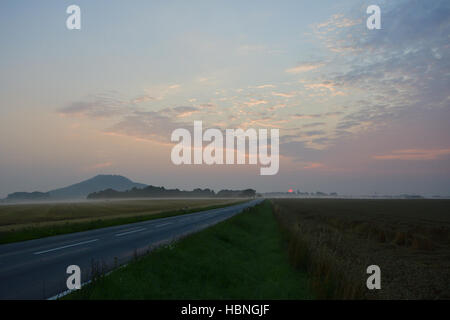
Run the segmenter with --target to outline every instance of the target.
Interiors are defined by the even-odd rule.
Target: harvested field
[[[290,199],[272,199],[275,214],[289,240],[289,250],[291,262],[297,267],[306,269],[311,275],[310,285],[318,298],[381,299],[450,299],[450,200],[427,200],[423,199],[405,200]],[[381,268],[381,290],[368,290],[366,286],[367,277],[366,268],[373,263]]]

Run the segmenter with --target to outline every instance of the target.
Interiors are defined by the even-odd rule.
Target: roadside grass
[[[125,267],[116,270],[107,276],[99,277],[91,283],[63,298],[66,299],[311,299],[306,273],[295,270],[289,263],[285,240],[272,213],[272,206],[267,200],[263,203],[214,226],[166,246],[157,249],[142,257],[137,258]]]
[[[127,205],[110,202],[101,205],[85,203],[71,204],[37,205],[26,205],[24,212],[33,211],[33,206],[38,210],[45,211],[40,206],[49,211],[59,209],[60,217],[58,221],[51,220],[39,223],[31,223],[24,225],[1,226],[4,228],[0,232],[0,244],[29,240],[58,235],[90,230],[107,227],[162,218],[219,208],[245,202],[241,200],[224,200],[220,201],[214,200],[144,200],[147,202],[163,202],[156,205],[144,204],[137,205],[129,204],[133,201],[126,201]],[[117,210],[121,208],[125,211],[120,216],[114,215]],[[65,215],[65,209],[75,206],[76,210],[71,208],[69,216]],[[92,217],[85,219],[77,219],[73,217],[82,217],[89,213]],[[45,212],[39,214],[39,219],[45,219]],[[1,213],[4,208],[0,208],[0,223],[1,221]],[[15,213],[20,216],[21,212]],[[110,216],[106,215],[109,211]]]

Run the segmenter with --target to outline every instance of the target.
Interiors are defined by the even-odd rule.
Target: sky
[[[427,195],[450,195],[450,2],[445,0],[349,1],[126,1],[103,0],[45,1],[2,0],[0,7],[0,198],[14,191],[45,191],[75,183],[99,174],[121,174],[135,181],[160,186],[185,188],[254,188],[260,192],[295,190],[333,192],[350,195],[413,193]],[[178,128],[192,129],[195,120],[202,120],[204,127],[221,129],[280,129],[280,167],[277,175],[262,176],[256,165],[174,165],[171,160],[171,133]],[[81,30],[68,30],[66,8],[74,3],[81,8]],[[368,5],[378,5],[381,10],[381,30],[369,30],[366,26]]]

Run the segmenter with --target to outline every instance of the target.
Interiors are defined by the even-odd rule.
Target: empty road
[[[171,217],[75,233],[9,244],[0,245],[0,299],[47,299],[67,290],[66,283],[68,276],[65,271],[69,265],[78,265],[81,269],[81,275],[83,284],[90,279],[93,265],[103,267],[109,270],[130,260],[137,254],[145,253],[150,248],[166,241],[200,230],[224,220],[240,212],[245,209],[261,202],[263,200],[253,200],[248,202],[227,207]]]

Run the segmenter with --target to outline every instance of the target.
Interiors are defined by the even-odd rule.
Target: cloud
[[[320,118],[320,114],[300,114],[296,113],[298,114],[293,114],[292,117],[298,119],[307,119]]]
[[[311,163],[319,162],[323,163],[323,157],[324,151],[320,150],[309,147],[306,142],[302,141],[298,141],[298,135],[288,135],[286,136],[280,137],[280,151],[283,156],[291,159],[296,162],[304,165],[305,166]]]
[[[300,64],[295,67],[291,68],[285,70],[285,72],[293,74],[298,74],[300,73],[309,71],[314,70],[323,66],[325,64],[321,63],[302,63],[304,64]]]
[[[379,155],[373,156],[374,159],[381,160],[435,160],[443,156],[450,154],[450,148],[445,148],[443,149],[405,149],[393,151],[391,154],[383,155]]]
[[[315,123],[311,123],[302,125],[302,128],[310,128],[319,126],[323,126],[326,125],[326,122],[313,122]]]
[[[334,140],[329,138],[323,137],[319,138],[313,139],[311,141],[312,144],[317,145],[327,145],[331,143]]]
[[[272,84],[263,84],[265,85],[260,85],[253,88],[261,89],[268,88],[275,88],[276,86]]]
[[[215,105],[209,103],[196,106],[177,106],[161,109],[158,111],[149,111],[142,108],[138,108],[137,104],[141,102],[153,100],[150,95],[141,95],[134,99],[118,98],[114,96],[102,95],[94,95],[91,102],[90,100],[74,102],[65,107],[58,109],[58,113],[64,116],[78,116],[93,119],[108,118],[111,123],[106,129],[99,130],[108,135],[127,136],[136,139],[153,141],[165,144],[170,142],[170,138],[172,131],[178,128],[192,126],[192,123],[185,122],[182,120],[188,118],[197,113],[202,113],[206,114],[214,111]],[[109,162],[99,164],[91,169],[101,168],[109,165]]]
[[[245,102],[242,104],[248,107],[251,107],[256,106],[262,104],[267,104],[268,102],[268,101],[261,99],[255,99],[251,98],[250,101],[246,102]]]
[[[155,98],[148,95],[142,95],[138,97],[136,97],[136,98],[132,100],[132,104],[133,103],[137,104],[150,101],[155,100]]]
[[[366,102],[368,103],[363,107],[358,110],[346,115],[340,119],[339,124],[335,127],[339,130],[354,130],[359,128],[363,129],[369,127],[375,129],[383,125],[388,120],[392,120],[399,117],[402,110],[401,109],[397,110],[391,108],[387,105],[379,104],[370,104],[370,102]]]
[[[142,96],[151,97],[152,100],[159,101],[166,99],[166,97],[171,95],[175,92],[178,92],[182,87],[182,85],[178,84],[164,84],[162,85],[156,85],[146,89],[145,92],[146,93]]]
[[[87,171],[96,170],[104,168],[110,167],[114,164],[112,162],[109,161],[105,162],[99,163],[83,168],[83,170]]]
[[[194,113],[198,113],[200,111],[198,108],[191,106],[176,106],[178,107],[168,108],[170,109],[165,109],[167,114],[171,115],[178,118],[183,118],[188,117],[194,114]]]
[[[276,92],[272,92],[272,93],[273,96],[277,96],[285,98],[291,98],[295,96],[296,95],[293,91],[293,93],[288,93]]]
[[[286,108],[287,104],[277,104],[272,106],[266,109],[269,111],[274,111],[280,109]]]
[[[198,108],[205,111],[209,111],[207,112],[214,110],[217,106],[215,104],[211,103],[205,103],[198,105]]]
[[[125,115],[117,122],[105,130],[105,134],[114,135],[127,136],[142,140],[152,141],[164,144],[171,144],[170,137],[174,130],[180,128],[191,128],[193,124],[193,120],[184,120],[197,113],[199,117],[194,120],[199,120],[203,115],[213,111],[216,105],[208,103],[197,106],[178,106],[169,108],[165,108],[158,111],[143,111],[135,110]]]
[[[309,130],[311,131],[306,131],[301,134],[304,136],[310,137],[313,136],[322,135],[326,134],[326,132],[322,130]]]
[[[109,91],[108,92],[91,95],[82,100],[71,102],[67,106],[57,109],[57,113],[63,116],[73,116],[98,119],[99,118],[110,118],[116,116],[123,116],[136,109],[139,104],[157,99],[149,95],[145,94],[140,95],[134,98],[121,97],[117,92]]]
[[[446,108],[450,106],[448,91],[450,84],[450,61],[450,48],[448,42],[450,31],[450,2],[443,0],[428,1],[412,0],[385,3],[382,7],[382,30],[369,31],[365,26],[365,21],[358,22],[361,6],[357,5],[357,10],[346,17],[341,14],[333,16],[325,22],[315,26],[316,35],[331,52],[328,68],[318,75],[313,83],[305,84],[305,88],[322,93],[329,93],[333,96],[343,96],[344,92],[348,93],[346,102],[349,112],[341,118],[336,128],[341,133],[350,132],[354,134],[368,130],[374,130],[383,125],[388,119],[405,117],[412,109],[420,110]],[[332,66],[340,66],[333,70]]]
[[[81,117],[100,118],[106,118],[118,115],[123,113],[123,104],[121,103],[112,102],[105,100],[98,99],[94,101],[79,101],[71,103],[67,106],[59,109],[57,111],[60,115],[64,116],[68,115]]]
[[[330,81],[324,81],[320,83],[315,83],[305,84],[304,87],[308,90],[314,90],[330,92],[334,95],[345,95],[345,93],[341,91],[337,90],[337,85]]]
[[[307,163],[302,167],[305,169],[312,169],[323,168],[324,166],[324,164],[317,162],[309,162],[311,163]]]
[[[320,114],[299,114],[299,113],[291,115],[291,117],[298,119],[308,119],[325,118],[336,117],[345,113],[341,111],[334,111],[332,112],[327,112]]]
[[[337,14],[333,14],[327,21],[313,25],[313,28],[316,34],[320,35],[324,35],[333,32],[340,33],[342,28],[347,28],[359,25],[363,22],[361,18],[354,18],[354,19],[346,17],[341,13]]]
[[[267,117],[259,118],[251,118],[241,122],[239,126],[239,127],[244,129],[249,128],[261,127],[262,128],[274,128],[278,129],[288,122],[288,120],[286,119],[276,119],[272,117],[266,116]]]
[[[176,121],[172,116],[166,115],[162,112],[146,111],[148,112],[136,112],[125,117],[115,124],[105,130],[105,134],[116,135],[122,135],[165,144],[169,144],[170,142],[171,133],[178,128],[187,128],[192,127],[192,123],[188,123]]]

